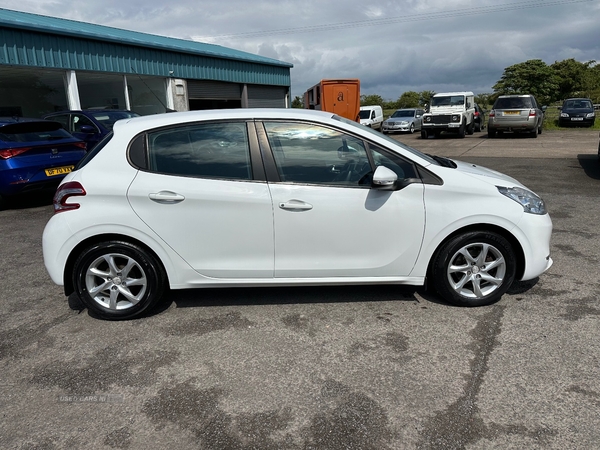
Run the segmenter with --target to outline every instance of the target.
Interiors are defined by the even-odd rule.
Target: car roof
[[[474,96],[474,93],[470,91],[459,91],[461,92],[456,91],[458,92],[454,92],[438,93],[433,95],[433,97],[441,96],[458,95],[463,95]]]
[[[0,117],[0,126],[17,123],[28,122],[48,122],[47,120],[38,118],[16,117]]]
[[[49,113],[45,115],[45,117],[69,113],[87,113],[110,112],[117,112],[136,113],[133,111],[121,109],[113,109],[107,108],[105,109],[93,109],[71,110],[66,110]]]
[[[249,120],[256,119],[260,120],[269,119],[275,120],[280,119],[313,120],[323,120],[331,119],[334,115],[333,113],[314,110],[294,108],[238,108],[236,109],[226,109],[163,113],[136,117],[121,120],[116,123],[114,129],[116,133],[121,129],[126,126],[133,132],[138,133],[148,129],[158,128],[164,126],[191,123],[199,121],[222,120]]]
[[[500,98],[508,98],[525,97],[531,97],[534,95],[530,94],[508,94],[506,95],[501,95],[497,97]]]

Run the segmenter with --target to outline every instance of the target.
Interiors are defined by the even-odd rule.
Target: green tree
[[[563,61],[557,61],[550,66],[555,72],[558,78],[559,91],[557,99],[562,100],[570,97],[579,96],[587,96],[586,91],[593,89],[590,68],[594,61],[582,63],[571,58]]]
[[[430,104],[431,98],[437,93],[434,91],[424,90],[419,93],[419,105],[421,106],[425,106]]]
[[[303,98],[299,96],[295,96],[295,97],[292,102],[291,105],[292,108],[304,108],[304,105]]]
[[[402,94],[397,101],[397,108],[413,108],[419,106],[419,93],[412,91],[407,91]]]
[[[483,93],[479,94],[476,94],[474,98],[476,103],[479,105],[483,108],[484,108],[488,107],[492,105],[495,99],[493,94],[489,93]]]
[[[374,94],[372,95],[361,95],[360,101],[360,105],[363,106],[381,105],[385,104],[383,98],[379,95]]]
[[[546,105],[556,100],[559,89],[559,78],[551,67],[541,60],[537,59],[513,65],[506,68],[501,78],[493,87],[495,93],[499,95],[516,94],[533,94],[541,104]]]

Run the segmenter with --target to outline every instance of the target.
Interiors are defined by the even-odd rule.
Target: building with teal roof
[[[170,110],[182,111],[204,109],[260,107],[288,107],[290,102],[290,72],[292,64],[216,45],[137,32],[70,20],[0,9],[0,116],[15,116],[38,117],[50,112],[69,109],[110,108],[134,110],[142,115],[160,113]]]

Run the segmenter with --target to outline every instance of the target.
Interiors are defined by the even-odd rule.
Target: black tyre
[[[465,136],[466,130],[466,126],[464,122],[463,122],[459,128],[458,133],[458,137],[460,138],[464,138]]]
[[[530,137],[533,138],[537,138],[538,136],[538,128],[535,129],[530,133]]]
[[[496,130],[488,126],[488,138],[495,138],[496,136]]]
[[[410,134],[413,134],[415,130],[414,123],[411,123],[409,131]]]
[[[539,133],[537,134],[542,134],[543,128],[543,124],[540,124],[540,125],[537,131]]]
[[[479,123],[475,123],[474,130],[476,132],[481,132],[482,128],[481,129],[481,124]]]
[[[438,293],[447,301],[458,306],[484,306],[498,301],[515,280],[516,260],[514,252],[509,242],[501,236],[492,232],[467,232],[452,238],[441,247],[434,258],[431,271],[433,284]]]
[[[467,130],[467,134],[469,135],[473,135],[474,133],[474,122],[472,122],[468,125]]]
[[[428,131],[426,130],[421,130],[421,138],[423,139],[427,139],[428,137]]]
[[[139,246],[124,241],[108,241],[86,248],[77,259],[74,266],[73,283],[76,292],[81,300],[92,313],[101,318],[110,320],[129,319],[140,315],[155,305],[160,299],[165,291],[166,284],[166,275],[163,268],[151,254]]]

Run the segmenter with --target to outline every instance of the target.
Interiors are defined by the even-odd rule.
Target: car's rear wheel
[[[414,123],[411,123],[409,131],[410,134],[413,134],[415,130],[415,128]]]
[[[496,130],[488,126],[488,138],[495,138],[496,136]]]
[[[443,245],[437,253],[433,261],[432,270],[433,285],[439,294],[450,303],[461,306],[481,306],[490,304],[498,301],[514,282],[516,269],[516,257],[511,245],[505,238],[495,233],[479,231],[463,233],[451,239]]]
[[[474,131],[474,123],[473,121],[468,125],[467,130],[467,134],[469,135],[473,135]]]
[[[474,130],[476,132],[480,132],[481,130],[481,124],[479,123],[475,123]]]
[[[166,275],[163,269],[154,256],[140,246],[125,241],[107,241],[86,248],[77,259],[74,266],[73,282],[77,294],[86,307],[94,314],[102,318],[110,320],[129,319],[140,315],[156,304],[163,295],[166,285]]]

